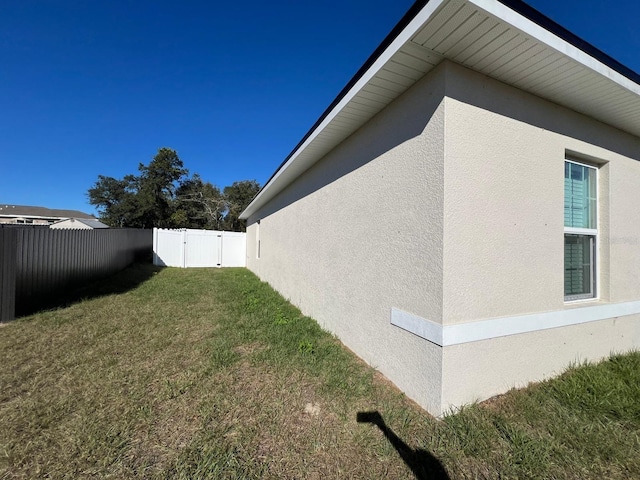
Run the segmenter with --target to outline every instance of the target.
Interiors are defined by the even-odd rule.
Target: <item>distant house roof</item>
[[[55,222],[51,226],[51,228],[74,228],[74,224],[81,224],[86,226],[92,229],[100,229],[109,228],[109,226],[105,224],[94,218],[86,219],[82,218],[68,218],[70,219],[65,219]]]
[[[96,219],[75,219],[75,220],[88,226],[95,229],[105,228],[109,228],[109,226],[103,223]],[[73,218],[69,220],[74,220]]]
[[[285,188],[300,175],[408,89],[443,60],[449,60],[532,94],[593,118],[636,136],[640,136],[640,75],[626,67],[519,0],[417,0],[396,26],[335,99],[266,183],[239,218],[246,219]]]
[[[25,218],[34,217],[46,219],[61,219],[65,218],[88,219],[94,219],[95,217],[80,211],[72,210],[68,210],[50,209],[45,207],[16,205],[4,204],[0,203],[0,217],[23,217]]]

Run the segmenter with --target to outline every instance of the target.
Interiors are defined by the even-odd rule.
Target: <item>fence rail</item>
[[[0,226],[0,321],[12,320],[16,314],[35,304],[64,290],[87,281],[105,277],[125,268],[138,259],[152,253],[153,235],[152,230],[123,229],[71,230],[58,230],[38,227],[10,226]]]

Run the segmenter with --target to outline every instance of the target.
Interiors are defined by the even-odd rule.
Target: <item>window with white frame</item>
[[[593,298],[597,297],[596,253],[598,232],[597,223],[597,168],[570,160],[565,160],[564,189],[564,301],[569,301]]]

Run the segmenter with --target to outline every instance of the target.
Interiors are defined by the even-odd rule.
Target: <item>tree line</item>
[[[160,148],[148,165],[140,163],[138,167],[139,175],[126,175],[121,179],[100,175],[95,183],[87,192],[89,203],[97,208],[101,221],[112,227],[149,228],[189,228],[237,231],[245,231],[246,227],[245,221],[239,219],[239,215],[248,205],[261,188],[256,180],[237,181],[221,190],[210,182],[205,181],[196,173],[191,176],[176,151],[169,148]]]

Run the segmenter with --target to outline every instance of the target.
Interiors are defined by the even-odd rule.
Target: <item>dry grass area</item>
[[[140,264],[110,279],[75,293],[66,306],[27,317],[3,326],[0,342],[0,478],[315,478],[640,478],[640,354],[616,357],[602,364],[571,369],[560,379],[506,394],[484,405],[473,405],[440,421],[434,420],[330,336],[245,269],[159,269]]]

